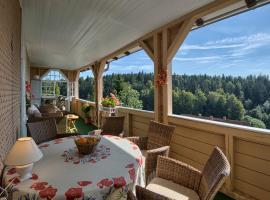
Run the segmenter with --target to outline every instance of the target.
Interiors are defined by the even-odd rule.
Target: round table
[[[67,200],[76,199],[101,200],[116,197],[115,199],[120,199],[125,197],[126,193],[129,189],[134,189],[134,185],[139,185],[144,186],[144,173],[142,155],[140,150],[137,145],[125,139],[119,137],[106,135],[102,137],[100,142],[93,153],[85,156],[79,155],[74,141],[74,137],[63,138],[40,144],[39,146],[43,153],[43,158],[34,164],[33,175],[31,179],[21,182],[17,177],[16,168],[10,168],[6,170],[4,176],[5,184],[7,184],[15,177],[13,184],[14,188],[13,199],[69,199]]]

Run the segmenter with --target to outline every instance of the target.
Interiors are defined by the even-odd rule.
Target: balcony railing
[[[168,117],[168,123],[177,126],[172,140],[170,156],[174,158],[187,163],[201,170],[215,145],[221,147],[231,164],[231,175],[222,188],[222,192],[236,199],[270,199],[270,131],[267,130],[220,122],[183,116],[172,115]],[[147,135],[148,126],[150,121],[154,119],[154,112],[145,111],[121,107],[118,110],[118,115],[125,115],[125,132],[130,135],[143,136]],[[72,111],[83,116],[80,110],[80,106],[90,102],[74,99],[72,103]],[[95,117],[95,111],[92,111],[92,117]]]

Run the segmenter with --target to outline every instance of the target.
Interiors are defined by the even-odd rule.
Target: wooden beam
[[[176,35],[173,39],[173,41],[171,45],[170,45],[168,50],[167,61],[170,62],[171,62],[172,59],[177,52],[183,42],[193,26],[196,20],[196,18],[192,17],[190,18],[185,20],[181,25]]]
[[[143,41],[140,41],[140,45],[152,60],[154,61],[155,57],[154,59],[154,52],[148,45],[148,44]]]

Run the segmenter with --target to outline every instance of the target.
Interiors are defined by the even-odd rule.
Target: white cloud
[[[139,71],[148,71],[146,72],[152,71],[154,70],[154,66],[152,65],[125,65],[127,66],[119,65],[111,65],[108,71],[109,72],[116,72],[114,71],[121,72],[126,72],[126,73],[134,71],[138,72]]]
[[[192,45],[184,44],[181,48],[181,50],[185,51],[186,50],[204,50],[223,49],[227,49],[232,51],[232,56],[240,56],[245,55],[251,51],[255,49],[259,48],[263,46],[269,46],[270,44],[270,34],[268,33],[257,33],[252,35],[246,36],[235,37],[225,38],[220,40],[210,41],[203,44],[196,45]]]
[[[205,63],[214,62],[218,60],[222,60],[222,57],[218,56],[204,56],[200,57],[175,57],[174,60],[179,61],[195,61],[201,63]]]

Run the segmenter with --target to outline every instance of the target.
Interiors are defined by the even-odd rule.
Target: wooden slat
[[[237,179],[235,179],[234,184],[236,192],[238,190],[243,193],[246,194],[247,194],[254,198],[262,200],[269,200],[270,194],[270,192],[268,192],[257,187],[253,185],[251,185],[247,183]],[[247,199],[249,199],[248,197]]]
[[[195,161],[185,157],[176,153],[172,151],[171,150],[170,157],[171,157],[178,160],[188,164],[192,166],[197,169],[201,170],[203,169],[203,165]]]
[[[221,135],[210,133],[203,131],[196,130],[189,128],[184,127],[176,126],[175,133],[176,134],[186,137],[190,138],[191,139],[201,141],[208,144],[220,146],[220,147],[224,148],[225,139],[223,135]]]
[[[270,176],[270,162],[265,160],[264,160],[251,156],[239,153],[235,153],[234,156],[235,156],[234,159],[235,164],[245,167],[251,170],[266,174]]]
[[[201,152],[197,151],[194,150],[177,144],[175,143],[171,143],[171,150],[176,153],[180,155],[182,155],[187,158],[189,158],[193,160],[195,160],[199,163],[203,165],[205,164],[208,158],[208,155],[205,154]]]
[[[250,184],[252,185],[256,185],[256,187],[260,188],[269,192],[270,192],[270,176],[250,170],[246,168],[236,165],[235,164],[234,172],[235,178]]]
[[[133,136],[147,136],[147,131],[137,128],[132,127],[132,132]]]
[[[210,155],[213,150],[214,146],[215,145],[211,145],[201,142],[181,136],[174,134],[172,140],[172,142],[182,146],[188,147],[188,148],[196,150],[206,154]]]
[[[237,138],[235,141],[235,152],[237,152],[253,156],[259,158],[260,158],[264,160],[270,161],[270,145],[266,145],[249,141],[243,140],[244,139]]]
[[[133,121],[142,122],[142,123],[149,124],[152,119],[150,118],[143,117],[134,115],[132,115],[133,117]]]
[[[145,130],[147,133],[149,126],[149,125],[144,123],[133,121],[132,122],[132,127],[142,129],[140,130]]]

